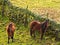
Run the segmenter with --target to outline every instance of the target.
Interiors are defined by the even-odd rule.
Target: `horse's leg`
[[[35,28],[33,28],[33,29],[34,39],[35,37]]]
[[[33,31],[34,35],[34,39],[35,37],[35,31]]]
[[[43,38],[43,32],[41,35],[41,41]]]
[[[12,43],[13,41],[13,36],[11,37],[12,39]]]
[[[8,35],[8,42],[9,44],[10,37]]]
[[[13,43],[13,41],[14,33],[12,33],[12,37],[11,38]]]
[[[44,31],[43,29],[41,32],[41,41],[43,39]]]
[[[13,36],[11,38],[13,43]]]
[[[30,29],[30,34],[32,37],[32,29]]]

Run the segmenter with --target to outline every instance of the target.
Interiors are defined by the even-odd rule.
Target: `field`
[[[45,34],[43,40],[40,40],[40,34],[37,30],[36,33],[36,38],[31,37],[30,34],[29,25],[29,23],[27,27],[25,27],[22,25],[20,25],[19,30],[16,24],[16,28],[14,36],[14,40],[13,44],[11,41],[12,41],[11,39],[9,44],[8,43],[8,38],[7,34],[6,29],[7,24],[10,22],[9,18],[7,16],[2,18],[1,14],[0,16],[0,45],[56,45],[60,45],[60,41],[56,41],[55,38],[56,37],[52,37],[48,35],[47,37]],[[46,13],[49,13],[49,17],[47,17],[51,20],[52,20],[56,21],[59,25],[60,23],[60,0],[11,0],[9,1],[13,4],[11,5],[24,9],[26,9],[28,5],[28,10],[29,10],[36,14],[43,16],[45,19],[46,17]],[[23,14],[25,12],[21,11],[23,12],[19,12]],[[15,11],[14,9],[13,11]],[[26,15],[25,13],[24,15]],[[12,14],[13,14],[13,13],[12,12]],[[17,13],[16,12],[16,14],[17,14]]]
[[[12,41],[11,39],[9,45],[60,45],[60,42],[59,41],[55,41],[55,38],[50,37],[48,36],[44,36],[43,40],[40,40],[40,35],[37,31],[36,34],[36,38],[34,38],[30,36],[29,27],[26,27],[25,29],[25,27],[21,25],[19,29],[18,30],[16,25],[16,28],[14,36],[14,42],[12,44],[11,40]],[[0,18],[1,19],[0,22],[0,45],[8,45],[8,39],[7,41],[8,38],[6,30],[6,27],[9,21],[7,17],[1,18],[1,15]]]
[[[15,0],[17,1],[13,0],[10,0],[12,4],[19,7],[26,8],[27,4],[28,5],[30,10],[34,8],[47,7],[56,8],[60,8],[59,4],[60,6],[60,0]]]

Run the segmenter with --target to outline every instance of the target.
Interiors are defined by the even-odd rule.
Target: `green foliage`
[[[4,3],[4,1],[5,1],[5,5],[4,6],[5,7],[4,11],[4,15],[8,17],[10,21],[12,21],[19,25],[21,24],[24,25],[26,25],[24,24],[29,25],[27,24],[33,20],[37,20],[41,22],[45,21],[46,19],[47,18],[43,18],[39,15],[33,13],[29,10],[28,9],[28,5],[26,9],[20,8],[12,5],[9,0],[4,0],[1,0],[0,3],[1,5],[0,10],[1,13],[0,14],[2,13],[2,6],[3,4],[1,3]],[[60,29],[60,24],[58,24],[55,22],[54,21],[50,21],[51,25],[52,28],[55,29]],[[48,13],[47,16],[48,18]]]

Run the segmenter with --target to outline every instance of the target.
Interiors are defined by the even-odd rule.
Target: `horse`
[[[43,39],[43,35],[44,35],[48,27],[49,21],[50,20],[46,20],[46,21],[42,23],[38,21],[34,21],[30,22],[30,35],[32,36],[33,33],[35,39],[35,31],[37,30],[41,33],[40,37],[41,35],[41,41]]]
[[[13,42],[14,33],[15,29],[15,26],[13,22],[10,22],[8,26],[6,28],[8,36],[8,44],[11,37],[12,41]]]

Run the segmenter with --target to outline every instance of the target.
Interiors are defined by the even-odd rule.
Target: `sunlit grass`
[[[30,36],[30,31],[29,31],[28,27],[26,28],[24,26],[20,26],[20,29],[19,30],[16,29],[15,31],[15,35],[14,35],[14,42],[12,43],[10,39],[10,44],[9,45],[60,45],[60,42],[56,42],[54,38],[52,38],[50,39],[49,35],[48,37],[44,37],[44,39],[42,41],[40,40],[40,35],[38,35],[36,34],[36,38],[35,39]],[[11,2],[12,4],[19,7],[26,8],[27,5],[28,5],[28,8],[30,10],[34,9],[34,8],[40,8],[40,7],[52,7],[52,8],[60,8],[59,4],[60,5],[59,1],[60,2],[60,0],[11,0]],[[8,43],[7,43],[7,32],[6,32],[6,29],[5,29],[6,25],[9,22],[8,18],[6,17],[5,18],[1,18],[1,16],[0,16],[0,45],[8,45]],[[48,39],[47,38],[48,38]],[[46,40],[47,39],[47,40]]]
[[[40,40],[40,33],[39,36],[36,32],[36,38],[31,37],[30,35],[30,31],[28,27],[26,29],[24,26],[20,26],[20,29],[16,30],[18,29],[15,30],[14,38],[14,42],[12,44],[12,40],[10,40],[10,44],[9,45],[53,45],[58,44],[59,45],[60,43],[55,41],[55,39],[54,38],[50,38],[49,35],[47,39],[44,35],[44,37],[43,40]],[[8,40],[7,41],[8,38],[7,33],[5,27],[7,26],[5,26],[7,23],[4,25],[2,25],[2,23],[5,23],[3,22],[1,23],[0,21],[1,24],[2,26],[0,29],[0,45],[8,45],[8,42],[7,44]],[[6,19],[5,21],[7,22]],[[8,19],[7,18],[7,20],[8,20]],[[17,27],[16,26],[16,28],[17,28]]]
[[[59,4],[60,5],[59,1],[60,2],[59,0],[10,0],[12,4],[19,7],[26,8],[27,4],[29,7],[29,9],[38,8],[43,7],[47,7],[56,8],[60,8]]]

